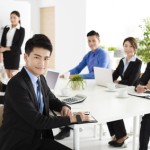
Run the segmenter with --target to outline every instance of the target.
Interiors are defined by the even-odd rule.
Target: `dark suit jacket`
[[[147,84],[150,78],[150,61],[147,65],[145,72],[144,72],[139,81],[138,84],[145,85]]]
[[[38,112],[37,102],[36,97],[32,83],[29,76],[28,75],[24,68],[19,73],[10,80],[7,86],[5,97],[4,110],[4,117],[1,129],[0,130],[0,150],[36,150],[40,147],[41,138],[53,138],[52,132],[51,129],[56,127],[65,126],[70,124],[70,120],[69,117],[51,116],[49,114],[49,109],[54,110],[60,112],[62,108],[65,104],[58,100],[48,87],[46,82],[44,76],[39,77],[41,78],[42,91],[44,102],[44,108],[43,115]]]
[[[12,53],[14,53],[17,54],[15,53],[21,54],[21,47],[24,39],[25,33],[25,29],[22,27],[19,28],[21,29],[16,29],[16,31],[13,38],[12,45],[10,48],[11,48],[11,51],[8,52]],[[6,47],[6,40],[7,32],[9,31],[9,27],[6,26],[3,31],[2,37],[1,40],[1,45],[4,47]]]
[[[140,61],[137,57],[136,59],[137,60],[133,62],[133,61],[130,62],[125,72],[124,71],[124,75],[122,75],[124,68],[123,58],[122,58],[119,63],[118,67],[116,69],[113,73],[113,82],[115,79],[116,81],[119,76],[121,77],[121,81],[119,81],[119,84],[130,85],[128,86],[135,85],[139,78],[140,74],[141,66],[142,64],[141,59]]]

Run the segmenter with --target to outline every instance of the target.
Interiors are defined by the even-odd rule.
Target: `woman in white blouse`
[[[113,80],[115,83],[122,84],[130,86],[132,85],[132,86],[136,85],[136,84],[138,80],[139,79],[142,62],[136,56],[137,44],[136,39],[132,37],[127,37],[123,42],[123,46],[126,57],[122,58],[119,63],[116,69],[113,73]],[[128,138],[127,133],[125,127],[124,121],[122,119],[120,120],[109,122],[107,124],[111,137],[112,135],[112,140],[108,142],[109,145],[115,147],[121,147],[125,146],[125,140]],[[120,77],[120,80],[117,78]]]
[[[13,72],[19,69],[20,57],[21,52],[21,48],[24,38],[25,34],[25,30],[22,26],[21,28],[20,19],[20,13],[17,11],[12,11],[10,15],[10,19],[11,25],[5,26],[5,27],[2,34],[1,43],[0,52],[2,52],[3,53],[4,65],[8,78],[11,78],[13,76]]]

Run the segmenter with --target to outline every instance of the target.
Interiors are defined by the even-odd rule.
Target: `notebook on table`
[[[46,80],[48,85],[51,90],[54,90],[59,76],[59,72],[54,71],[52,70],[48,70],[46,76]]]
[[[143,93],[131,92],[127,93],[132,96],[134,96],[148,99],[150,100],[150,93],[147,92]]]

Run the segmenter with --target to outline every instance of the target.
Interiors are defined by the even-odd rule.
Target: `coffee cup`
[[[106,84],[108,89],[108,90],[113,91],[117,88],[116,87],[114,83],[108,83]]]
[[[128,95],[127,89],[125,88],[121,88],[123,89],[119,89],[118,92],[118,97],[127,97]]]
[[[69,88],[63,88],[59,91],[61,92],[61,96],[69,96],[70,92]]]

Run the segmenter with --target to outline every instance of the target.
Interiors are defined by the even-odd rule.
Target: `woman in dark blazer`
[[[2,34],[1,43],[0,52],[4,53],[3,54],[4,61],[4,65],[8,78],[10,78],[14,75],[12,73],[16,70],[20,69],[19,68],[20,58],[21,51],[21,47],[24,39],[25,34],[25,30],[20,24],[20,13],[17,11],[13,11],[12,13],[11,11],[10,17],[11,25],[9,26],[5,26],[5,27]]]
[[[132,85],[136,85],[137,80],[138,81],[140,74],[141,67],[142,63],[135,55],[137,47],[137,44],[135,38],[131,37],[129,37],[125,39],[123,43],[124,51],[126,55],[126,57],[122,58],[119,63],[118,67],[116,69],[113,73],[113,80],[115,83],[122,84],[130,86]],[[107,123],[110,134],[112,137],[112,141],[109,142],[109,146],[110,145],[114,147],[120,147],[124,146],[125,140],[128,138],[123,120],[116,120],[118,121],[109,122]],[[121,80],[117,80],[119,76],[120,78],[121,76]]]
[[[144,116],[142,118],[140,131],[139,142],[139,150],[146,150],[150,149],[148,147],[150,136],[150,113],[148,114],[144,114]],[[150,61],[148,64],[147,62],[147,66],[145,70],[145,71],[141,77],[135,89],[138,93],[143,93],[147,91],[148,89],[149,91],[149,87],[147,85],[150,79]]]

